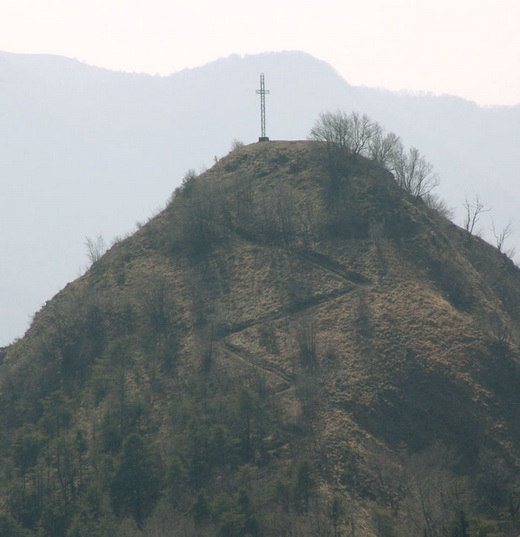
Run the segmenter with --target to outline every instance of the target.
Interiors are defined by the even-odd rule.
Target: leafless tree
[[[492,219],[492,231],[495,238],[495,245],[497,249],[501,252],[506,254],[510,258],[514,256],[515,252],[515,248],[504,250],[505,245],[505,241],[510,237],[514,230],[511,220],[500,232],[496,229],[494,221]]]
[[[445,200],[436,194],[432,193],[428,193],[424,198],[424,200],[428,206],[440,215],[449,220],[454,220],[454,209],[448,206]]]
[[[368,149],[369,143],[373,138],[381,134],[382,130],[379,124],[373,121],[366,115],[353,112],[349,115],[339,110],[335,112],[327,112],[320,114],[319,118],[316,122],[310,133],[310,138],[325,143],[331,151],[346,154],[351,154],[356,155],[361,154]]]
[[[475,227],[479,220],[482,214],[491,210],[483,203],[478,196],[475,196],[475,200],[472,202],[466,197],[464,205],[465,212],[465,216],[463,226],[465,230],[472,234],[474,233]]]
[[[304,247],[307,249],[312,249],[317,240],[317,236],[316,231],[318,227],[318,212],[315,203],[311,202],[311,200],[306,200],[301,209],[302,210],[296,211],[296,216],[298,226]]]
[[[182,184],[183,186],[187,184],[189,182],[194,179],[198,176],[197,172],[193,169],[189,169],[185,174],[182,180]]]
[[[423,535],[427,537],[438,537],[449,535],[462,511],[468,511],[471,503],[471,497],[467,482],[460,478],[455,477],[451,469],[455,455],[441,444],[437,444],[422,452],[410,456],[406,461],[406,494],[402,501],[401,512],[405,528],[405,535],[409,536]]]
[[[235,138],[232,142],[231,147],[231,151],[234,151],[238,149],[239,148],[244,146],[244,143],[241,141]]]
[[[349,148],[354,155],[363,154],[367,151],[371,140],[378,136],[381,136],[382,130],[381,126],[377,123],[373,121],[365,114],[361,115],[355,112],[353,112],[348,118],[347,142]]]
[[[411,147],[408,152],[402,150],[393,152],[390,166],[398,185],[413,196],[425,198],[439,183],[438,175],[433,171],[433,166],[420,153],[415,147]]]
[[[164,275],[158,273],[151,274],[141,287],[140,292],[142,297],[144,313],[150,326],[155,334],[166,337],[171,329],[174,314],[173,309],[171,289],[170,285]]]
[[[294,239],[296,230],[296,202],[294,193],[289,185],[281,183],[273,188],[263,193],[260,197],[258,206],[259,212],[259,227],[264,237],[275,244],[280,245],[285,247],[289,247]]]
[[[310,138],[327,144],[331,144],[345,149],[347,146],[349,123],[348,115],[344,112],[339,110],[335,112],[325,112],[320,114],[318,119],[310,132]]]
[[[493,311],[492,311],[488,318],[491,337],[493,342],[499,345],[507,347],[510,343],[512,338],[512,330],[507,321],[497,308]]]
[[[433,171],[433,167],[415,147],[405,150],[398,136],[393,133],[385,134],[383,128],[367,116],[354,112],[349,115],[339,110],[335,112],[326,112],[321,114],[309,134],[309,138],[320,142],[324,145],[327,157],[333,171],[337,171],[347,156],[363,155],[373,159],[393,173],[398,184],[413,196],[426,198],[439,183],[438,175]]]
[[[321,113],[313,128],[310,131],[309,138],[319,142],[323,147],[327,163],[334,176],[343,165],[350,152],[347,144],[349,124],[348,117],[345,112],[338,110],[339,111]]]
[[[396,151],[402,151],[402,144],[400,139],[396,134],[392,132],[385,134],[383,130],[380,128],[370,140],[368,147],[367,156],[382,166],[388,169]]]
[[[85,240],[85,245],[87,249],[87,256],[91,263],[92,264],[98,261],[104,254],[107,250],[107,246],[101,233],[93,239],[87,236]]]
[[[226,238],[226,229],[229,223],[229,210],[227,210],[228,199],[226,187],[205,177],[198,176],[195,181],[193,177],[184,182],[178,210],[182,216],[179,228],[181,239],[185,246],[194,252],[205,253],[209,252],[214,245],[221,240]]]

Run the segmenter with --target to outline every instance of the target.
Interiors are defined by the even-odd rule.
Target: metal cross
[[[266,131],[265,108],[265,95],[270,93],[270,91],[265,89],[265,78],[263,72],[260,76],[260,89],[255,92],[260,95],[261,103],[261,136],[258,142],[269,141],[269,139],[266,135]]]

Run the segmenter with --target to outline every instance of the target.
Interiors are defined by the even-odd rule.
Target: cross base
[[[269,137],[264,136],[260,136],[262,137],[259,137],[258,142],[267,142],[269,141]]]

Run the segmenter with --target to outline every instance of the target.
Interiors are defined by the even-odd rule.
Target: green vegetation
[[[167,208],[134,234],[94,259],[91,269],[46,304],[23,339],[5,350],[0,370],[0,535],[19,537],[308,536],[339,537],[445,537],[510,536],[520,532],[520,410],[518,335],[520,320],[520,275],[518,269],[500,252],[437,214],[420,196],[429,194],[406,189],[388,172],[389,147],[398,147],[396,135],[386,135],[367,119],[354,116],[328,117],[359,129],[356,146],[338,147],[336,141],[278,142],[241,146],[201,176],[189,171]]]

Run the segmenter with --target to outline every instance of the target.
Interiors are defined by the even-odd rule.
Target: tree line
[[[392,132],[387,133],[380,124],[370,119],[367,115],[354,112],[347,114],[342,111],[321,113],[310,132],[309,138],[322,143],[330,165],[335,172],[340,171],[351,156],[355,157],[359,155],[369,158],[388,170],[393,174],[397,184],[410,194],[427,200],[431,192],[439,183],[439,177],[434,171],[432,164],[427,161],[417,148],[413,147],[406,150],[399,136]]]

